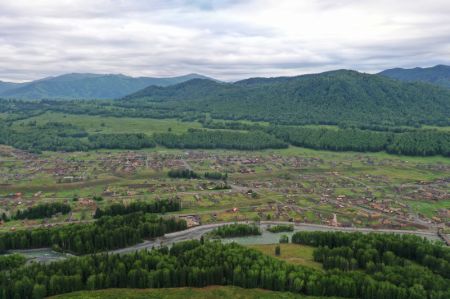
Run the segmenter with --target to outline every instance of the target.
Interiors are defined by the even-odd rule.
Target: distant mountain
[[[0,94],[5,91],[7,91],[18,87],[22,85],[20,83],[16,83],[6,82],[0,81]]]
[[[123,75],[107,74],[72,73],[59,76],[46,78],[23,84],[10,85],[12,83],[0,84],[0,97],[8,98],[29,99],[106,99],[119,98],[139,90],[150,85],[165,86],[179,83],[196,78],[208,78],[197,74],[191,74],[183,76],[164,78],[140,77],[136,78]]]
[[[398,124],[437,123],[448,123],[450,118],[450,91],[422,83],[404,83],[381,76],[367,74],[346,70],[339,70],[325,73],[292,77],[264,78],[253,78],[231,83],[214,82],[210,80],[196,79],[166,87],[149,87],[123,98],[127,105],[184,111],[210,113],[212,117],[223,119],[244,119],[282,123],[310,123],[331,124],[354,123],[387,125]]]
[[[380,72],[379,74],[387,77],[404,81],[414,82],[417,81],[427,82],[436,85],[448,88],[450,88],[450,66],[442,65],[438,65],[433,67],[427,68],[418,68],[408,69],[398,68],[390,69]]]

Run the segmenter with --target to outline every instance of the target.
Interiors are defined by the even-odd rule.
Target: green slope
[[[366,74],[345,70],[317,74],[294,77],[266,78],[254,78],[233,83],[223,83],[198,79],[167,87],[158,87],[152,86],[123,98],[128,106],[143,107],[152,102],[153,109],[170,109],[174,111],[207,112],[214,118],[233,119],[242,119],[293,124],[305,124],[309,123],[326,124],[358,123],[392,125],[410,125],[419,123],[432,124],[448,124],[450,117],[450,91],[422,83],[404,83],[381,76]]]

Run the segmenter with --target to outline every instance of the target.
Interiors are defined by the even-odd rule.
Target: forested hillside
[[[209,113],[213,118],[230,119],[244,119],[256,121],[267,121],[282,124],[335,124],[350,123],[388,125],[449,124],[450,110],[450,91],[422,83],[404,83],[381,76],[365,74],[346,70],[341,70],[318,74],[293,77],[267,78],[256,78],[230,83],[222,83],[198,79],[167,87],[149,87],[122,99],[123,107],[144,107],[155,110],[187,111]]]
[[[418,68],[408,69],[398,68],[390,69],[380,72],[379,74],[387,77],[404,81],[416,82],[419,81],[426,82],[443,87],[450,88],[450,66],[442,65],[438,65],[433,67],[427,68]]]

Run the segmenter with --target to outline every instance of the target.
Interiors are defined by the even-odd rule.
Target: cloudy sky
[[[450,64],[450,0],[211,0],[30,0],[0,0],[0,81],[24,81],[71,72],[120,73],[135,76],[170,76],[196,72],[227,81],[254,76],[272,76],[301,74],[341,68],[349,68],[367,72],[374,72],[387,68],[398,67],[431,66],[437,64]]]

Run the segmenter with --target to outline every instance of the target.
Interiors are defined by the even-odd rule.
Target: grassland
[[[173,119],[158,119],[138,118],[116,117],[110,117],[83,115],[64,114],[62,113],[48,112],[41,115],[24,120],[15,122],[15,128],[20,130],[20,124],[31,121],[36,121],[37,124],[44,124],[48,122],[59,122],[72,124],[83,128],[89,133],[144,133],[149,134],[166,132],[170,129],[172,132],[177,133],[185,132],[189,128],[200,128],[201,124],[197,122],[184,122]]]
[[[49,298],[60,299],[117,299],[115,298],[129,299],[185,299],[189,298],[202,299],[229,298],[242,299],[273,299],[277,298],[284,299],[294,299],[307,298],[312,299],[320,297],[314,297],[306,296],[284,292],[276,292],[257,289],[245,289],[229,286],[209,286],[211,287],[199,288],[181,288],[159,289],[112,289],[93,291],[76,292],[57,296]]]
[[[321,264],[314,261],[313,256],[314,247],[292,244],[284,244],[264,244],[248,245],[247,247],[257,250],[265,254],[287,262],[292,264],[305,266],[317,269],[322,269]],[[275,246],[279,245],[282,253],[278,256],[275,255]]]

